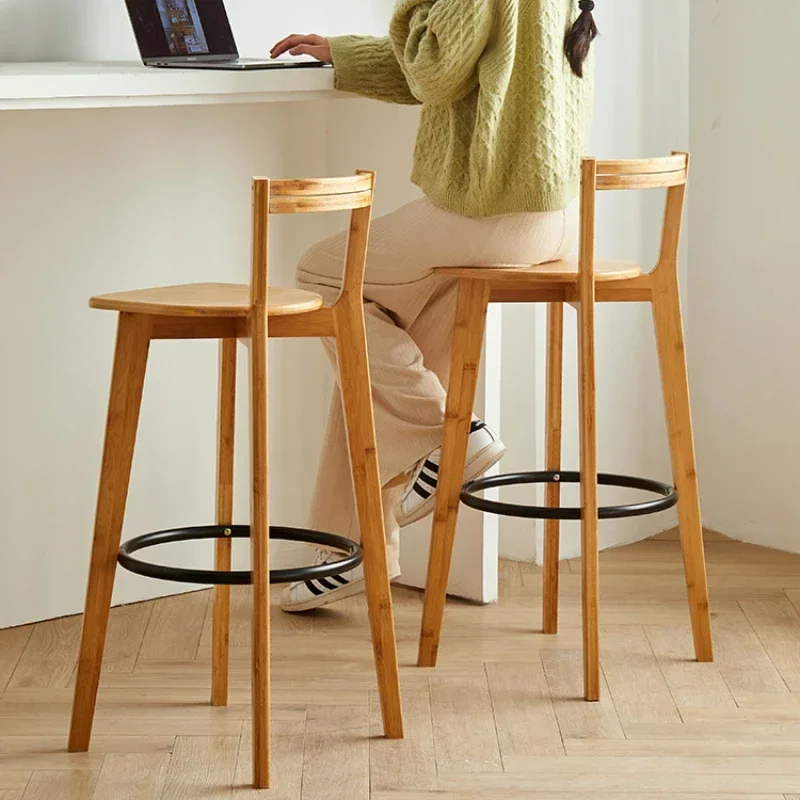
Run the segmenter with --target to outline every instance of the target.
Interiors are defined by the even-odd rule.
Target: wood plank
[[[740,709],[755,706],[765,709],[770,707],[785,710],[788,714],[790,709],[794,709],[800,717],[800,693],[794,693],[787,695],[778,694],[750,693],[738,693],[735,697],[737,705]]]
[[[800,612],[800,588],[795,588],[789,589],[787,588],[785,592],[786,595],[792,603],[795,608]]]
[[[25,649],[8,684],[9,688],[53,687],[67,685],[76,664],[81,630],[81,617],[66,617],[36,624]]]
[[[131,673],[134,669],[154,606],[153,600],[124,606],[116,607],[111,610],[108,633],[102,668],[104,673]]]
[[[604,621],[606,604],[642,604],[646,602],[666,603],[670,606],[687,605],[681,563],[672,571],[671,562],[631,562],[628,569],[603,573],[606,578],[603,589]],[[782,568],[779,562],[755,566],[743,563],[737,572],[722,569],[709,573],[709,584],[714,590],[714,613],[727,612],[733,604],[743,599],[774,599],[787,589],[800,591],[800,571],[794,566]],[[560,581],[564,602],[569,605],[579,601],[580,574],[562,574]],[[542,588],[539,576],[523,573],[525,595],[535,599],[541,596]],[[533,601],[522,596],[509,604],[516,607],[528,605]],[[668,620],[654,618],[652,624],[669,624]],[[632,618],[629,625],[638,621]]]
[[[716,664],[712,663],[699,663],[694,660],[692,637],[689,627],[665,626],[647,626],[645,630],[671,693],[679,710],[717,707],[733,709],[736,703]]]
[[[532,755],[564,755],[564,749],[552,699],[550,695],[541,661],[526,663],[503,663],[487,664],[486,669],[500,751],[504,763],[509,756]]]
[[[250,660],[251,621],[252,613],[252,588],[245,586],[231,586],[230,638],[230,646],[241,650],[239,657],[245,660]],[[312,635],[314,628],[315,613],[301,614],[286,614],[279,608],[278,601],[282,587],[273,587],[271,605],[271,628],[273,637],[288,635]],[[213,615],[209,613],[206,617],[201,636],[198,657],[207,659],[211,651]]]
[[[726,542],[707,542],[705,549],[708,564],[731,564],[738,563],[750,566],[765,563],[779,564],[782,560],[800,567],[800,554],[785,553],[759,546],[730,540]],[[681,560],[681,550],[678,542],[661,541],[656,539],[649,539],[637,543],[607,550],[601,554],[601,562],[606,563],[625,561],[650,562],[665,562],[674,559]]]
[[[0,768],[0,789],[24,789],[30,781],[31,775],[31,771],[24,771]]]
[[[626,736],[631,739],[655,739],[666,740],[671,739],[734,742],[751,741],[800,743],[800,722],[783,722],[759,721],[707,720],[682,724],[633,723],[625,727]]]
[[[12,735],[0,738],[0,750],[4,764],[6,758],[29,757],[33,759],[45,756],[49,758],[63,757],[65,761],[73,762],[80,759],[81,754],[68,754],[64,752],[63,735],[41,736]],[[174,747],[175,736],[95,735],[92,739],[92,753],[102,754],[115,753],[171,753]],[[66,767],[57,767],[58,770]]]
[[[631,800],[631,795],[627,793],[588,792],[559,792],[557,796],[529,791],[523,792],[512,790],[492,790],[490,794],[479,793],[466,790],[460,791],[433,792],[381,791],[372,794],[372,800],[535,800],[539,799],[544,800]],[[636,794],[636,800],[782,800],[796,797],[779,794],[721,793],[708,794],[686,793],[677,794],[670,792],[648,792]]]
[[[512,602],[525,601],[516,606],[507,606],[508,600],[503,601],[501,608],[508,611],[508,619],[502,619],[502,614],[487,614],[483,620],[478,616],[471,630],[468,625],[454,625],[457,618],[448,622],[445,631],[447,638],[442,643],[440,658],[490,662],[529,661],[531,655],[540,651],[561,649],[563,640],[539,634],[535,622],[542,609],[541,597],[522,598],[513,596]],[[690,625],[684,589],[679,589],[669,598],[645,592],[640,596],[617,599],[603,596],[601,627],[601,639],[606,629],[626,625]],[[580,627],[581,605],[579,600],[565,592],[559,605],[559,637],[569,638]],[[721,615],[726,613],[743,614],[736,603],[728,603],[724,609],[721,602],[716,602],[714,612]],[[519,628],[525,635],[514,640],[506,626],[507,622]],[[497,647],[497,641],[501,638],[508,642],[510,655]],[[401,645],[406,630],[400,626]],[[779,593],[770,589],[770,598],[776,597]],[[579,577],[565,574],[561,579]]]
[[[454,773],[439,773],[440,788],[446,792],[454,790],[484,792],[495,798],[496,792],[505,791],[529,792],[546,793],[580,792],[591,793],[627,793],[638,796],[642,793],[664,792],[667,787],[675,795],[693,792],[713,798],[715,793],[744,794],[771,793],[780,794],[800,791],[800,773],[776,775],[751,774],[701,773],[684,774],[661,770],[638,773],[571,773],[554,771],[550,773],[477,773],[470,775]]]
[[[587,703],[582,699],[582,661],[580,652],[572,651],[562,651],[542,654],[542,660],[547,682],[553,702],[562,738],[624,738],[624,733],[607,685],[601,673],[601,696],[599,702]]]
[[[629,572],[604,575],[601,641],[604,671],[610,691],[599,706],[581,701],[579,577],[562,573],[562,628],[558,636],[531,635],[542,592],[537,568],[518,564],[506,568],[501,608],[450,603],[439,668],[408,670],[404,676],[407,738],[399,742],[377,738],[381,730],[363,598],[313,617],[306,632],[286,627],[275,635],[273,681],[278,702],[273,705],[273,789],[262,792],[251,790],[249,720],[250,667],[246,592],[241,595],[241,640],[231,653],[231,707],[214,710],[207,706],[211,651],[165,658],[161,644],[132,671],[137,641],[156,636],[151,625],[145,635],[141,605],[112,610],[106,674],[99,695],[96,734],[89,754],[65,754],[64,738],[72,695],[65,652],[72,647],[61,620],[9,631],[0,631],[0,680],[10,682],[0,700],[0,800],[155,798],[159,769],[128,779],[101,778],[114,761],[132,774],[149,759],[166,763],[178,735],[194,743],[200,735],[234,742],[220,760],[201,747],[169,759],[173,782],[168,799],[275,797],[300,800],[305,777],[306,797],[367,798],[371,780],[374,800],[520,800],[524,797],[566,800],[727,800],[800,798],[800,690],[790,694],[800,676],[799,633],[800,580],[780,564],[783,553],[751,559],[747,547],[738,556],[720,556],[722,571],[711,579],[719,650],[717,665],[694,662],[681,572],[659,575],[655,561],[620,561]],[[406,661],[412,661],[419,621],[419,594],[407,593],[407,602],[396,604],[400,648]],[[501,757],[507,773],[474,774],[467,759],[487,757]],[[173,615],[164,640],[186,622],[198,638],[203,623]],[[665,685],[685,720],[653,710],[665,701]],[[312,747],[305,743],[306,706],[315,699]],[[447,711],[434,728],[437,692]],[[436,775],[434,746],[439,746],[442,780]],[[203,778],[213,761],[226,766],[212,768],[217,778]]]
[[[730,543],[736,541],[721,533],[704,528],[703,535],[704,542],[711,542]],[[680,542],[680,533],[679,528],[675,527],[649,538],[652,540]]]
[[[472,678],[442,678],[437,675],[430,679],[431,705],[437,764],[439,770],[465,772],[502,771],[502,764],[486,674]]]
[[[738,702],[738,707],[734,709],[724,708],[711,708],[687,710],[684,714],[684,721],[688,723],[693,722],[715,722],[730,721],[734,723],[771,723],[779,727],[784,723],[800,723],[800,706],[796,702],[776,703],[761,703],[749,704]],[[773,695],[771,697],[786,697],[790,702],[794,696]]]
[[[707,565],[709,581],[723,582],[727,579],[735,578],[741,580],[751,577],[765,577],[780,578],[787,588],[797,588],[798,580],[798,567],[796,563],[765,562],[759,565],[762,571],[759,576],[754,575],[754,566],[746,561],[733,561]],[[655,559],[651,561],[623,560],[614,560],[601,564],[604,575],[620,576],[624,575],[637,576],[651,575],[656,576],[680,576],[684,572],[682,562],[671,559],[663,562]],[[580,574],[580,559],[569,561],[572,574]]]
[[[566,752],[570,756],[718,756],[739,757],[773,757],[778,756],[796,758],[800,757],[800,741],[761,741],[746,737],[693,739],[688,738],[594,739],[565,739]]]
[[[649,642],[642,628],[637,625],[624,628],[614,629],[613,634],[604,636],[602,659],[604,674],[620,721],[623,726],[630,722],[665,721],[679,722],[681,718]]]
[[[208,591],[177,595],[160,599],[153,609],[140,651],[139,657],[146,659],[164,659],[191,660],[196,657],[211,595]]]
[[[273,705],[288,706],[311,704],[352,705],[369,706],[369,692],[375,685],[374,672],[368,672],[335,674],[327,664],[327,673],[318,672],[314,675],[298,666],[299,675],[293,678],[277,679],[273,692]],[[107,690],[142,692],[151,702],[158,702],[158,690],[164,691],[164,702],[203,702],[203,697],[208,694],[211,667],[209,662],[191,662],[192,670],[187,663],[186,675],[181,679],[180,662],[163,671],[143,671],[141,661],[133,675],[110,675],[104,678],[103,687]],[[229,704],[234,705],[248,702],[250,673],[240,661],[238,665],[232,661]],[[309,656],[296,655],[295,659]]]
[[[370,695],[370,740],[369,749],[371,790],[424,790],[437,788],[436,764],[430,694],[426,691],[404,691],[403,696],[403,708],[405,735],[404,740],[389,740],[384,738],[378,693],[373,691]]]
[[[42,771],[33,773],[22,796],[23,800],[86,800],[91,797],[99,773],[95,771]]]
[[[204,668],[205,685],[196,686],[192,680],[187,680],[185,685],[178,685],[176,673],[172,671],[156,676],[138,674],[110,677],[108,682],[116,685],[100,686],[98,708],[110,709],[121,706],[129,707],[135,715],[143,706],[205,706],[208,700],[206,691],[210,674]],[[11,708],[21,709],[25,707],[32,713],[35,706],[49,706],[49,712],[67,710],[71,707],[72,690],[69,686],[55,689],[23,690],[10,689],[0,703],[0,718]],[[236,693],[231,701],[231,706],[248,705],[249,701],[245,680],[249,675],[237,674]],[[285,716],[292,715],[305,719],[304,703],[295,705],[276,703],[276,714]],[[370,688],[365,678],[364,692]],[[336,682],[343,683],[343,675]],[[144,713],[154,713],[152,709]],[[192,665],[196,662],[186,662]]]
[[[369,800],[369,709],[320,706],[310,706],[308,710],[304,757],[302,800]]]
[[[65,751],[63,732],[59,741],[52,747],[46,749],[39,744],[43,737],[2,737],[2,740],[12,740],[12,747],[7,751],[0,751],[0,763],[4,770],[12,770],[22,772],[45,771],[85,771],[100,770],[106,754],[100,751],[94,752],[71,754]],[[33,740],[37,743],[27,749],[19,745],[16,739]],[[57,737],[48,737],[52,740]]]
[[[231,800],[240,741],[238,736],[179,736],[176,741],[175,749],[168,767],[162,800],[195,800],[199,798],[206,800]]]
[[[269,791],[252,789],[253,781],[252,742],[252,728],[250,722],[245,722],[238,755],[235,779],[235,800],[255,800],[255,798],[269,798],[269,800],[300,800],[303,780],[304,729],[305,721],[300,729],[287,732],[279,722],[273,721],[271,751],[271,787]]]
[[[514,590],[524,587],[520,562],[501,559],[498,564],[499,592],[499,596],[501,599],[507,594],[511,594]]]
[[[31,636],[34,625],[25,626],[0,630],[0,698],[4,691]]]
[[[592,756],[544,757],[518,756],[510,758],[506,769],[506,773],[535,773],[543,776],[552,774],[559,775],[623,774],[640,775],[663,773],[688,776],[700,774],[717,775],[742,775],[749,776],[800,775],[800,766],[795,758],[790,757],[660,756]]]
[[[741,601],[740,605],[781,676],[792,692],[800,692],[800,614],[787,596],[786,598],[771,601],[763,600],[758,601],[746,600]]]
[[[97,715],[93,730],[97,735],[118,736],[191,736],[199,733],[210,736],[238,736],[245,713],[230,713],[226,710],[218,716],[204,716],[190,713],[184,714],[161,711],[132,717],[116,714],[107,716]],[[15,735],[53,737],[63,733],[69,719],[68,715],[57,714],[41,715],[7,716],[0,719],[0,737]]]
[[[160,800],[170,759],[169,754],[139,753],[120,753],[107,755],[99,776],[92,800]]]
[[[709,575],[746,574],[752,572],[752,564],[762,564],[770,571],[774,570],[776,574],[794,575],[800,563],[800,555],[786,553],[786,561],[781,561],[778,551],[732,540],[710,540],[706,538],[705,550]],[[683,568],[680,546],[677,538],[673,541],[659,538],[653,538],[633,544],[605,551],[600,555],[601,566],[605,574],[643,573],[655,571],[661,574],[682,572]],[[579,572],[579,558],[570,562],[573,572]]]
[[[752,627],[746,618],[738,619],[730,618],[716,620],[715,631],[716,663],[728,687],[734,694],[755,692],[788,694],[789,690]]]

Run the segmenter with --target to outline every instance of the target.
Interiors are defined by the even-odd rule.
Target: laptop
[[[312,60],[264,59],[244,59],[240,58],[223,0],[125,0],[142,59],[145,65],[154,67],[226,70],[253,70],[324,67],[331,66]]]

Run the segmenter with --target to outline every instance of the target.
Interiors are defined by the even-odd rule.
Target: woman
[[[336,88],[382,101],[423,105],[412,178],[426,196],[373,223],[364,290],[390,574],[399,577],[399,528],[432,512],[443,432],[446,392],[457,284],[431,272],[435,266],[535,265],[565,257],[576,240],[580,158],[585,154],[591,122],[592,81],[584,76],[584,63],[597,33],[589,0],[399,0],[387,38],[290,36],[274,46],[271,56],[307,54],[336,67]],[[310,526],[358,538],[341,404],[337,396],[332,404]],[[344,234],[317,244],[304,257],[298,269],[299,284],[334,303],[339,293],[345,245]],[[348,575],[293,584],[281,603],[285,611],[305,611],[363,591],[363,574],[360,569]],[[501,458],[505,448],[494,433],[476,419],[470,435],[465,481],[479,476]]]

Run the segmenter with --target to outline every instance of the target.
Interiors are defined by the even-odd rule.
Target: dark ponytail
[[[592,14],[595,4],[593,0],[580,0],[579,5],[581,13],[567,34],[565,40],[565,53],[574,74],[583,78],[583,64],[589,53],[592,43],[599,33]]]

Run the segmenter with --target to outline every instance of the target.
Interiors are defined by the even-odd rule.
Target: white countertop
[[[48,62],[44,63],[0,63],[0,110],[68,109],[192,105],[235,103],[288,102],[331,98],[334,94],[333,69],[288,69],[256,70],[243,72],[208,70],[146,68],[139,62]]]

